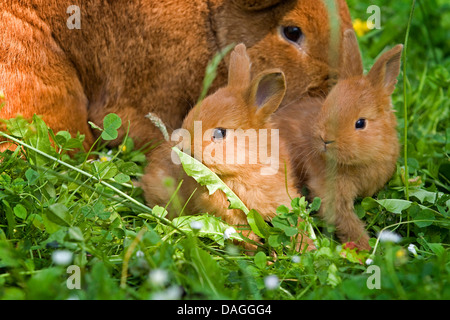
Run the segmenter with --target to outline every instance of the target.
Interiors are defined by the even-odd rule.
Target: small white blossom
[[[300,263],[301,259],[300,256],[296,255],[291,258],[291,259],[293,263]]]
[[[149,279],[151,283],[157,286],[163,286],[168,282],[169,278],[168,272],[162,269],[153,269],[149,274]]]
[[[136,257],[140,258],[143,257],[144,257],[144,252],[140,250],[139,249],[136,253]]]
[[[178,286],[172,286],[166,289],[166,290],[155,293],[152,297],[153,300],[177,300],[181,299],[183,292],[183,290]]]
[[[52,253],[52,261],[57,265],[69,265],[71,262],[73,258],[73,254],[71,251],[65,250],[57,250]]]
[[[230,239],[231,235],[235,233],[237,233],[237,231],[232,227],[227,228],[224,232],[224,238],[225,240]]]
[[[367,265],[369,265],[373,264],[373,259],[369,258],[365,261],[366,266]]]
[[[392,232],[393,231],[383,230],[379,235],[379,240],[382,242],[388,242],[397,243],[401,241],[401,236],[396,233]]]
[[[409,249],[407,250],[415,256],[417,256],[418,255],[416,250],[417,248],[414,244],[410,244],[407,249]]]
[[[196,230],[200,230],[203,226],[203,223],[200,221],[192,221],[190,225],[192,229]]]
[[[279,286],[279,278],[275,275],[270,275],[266,277],[265,276],[264,282],[266,289],[270,290],[274,290],[278,288]]]

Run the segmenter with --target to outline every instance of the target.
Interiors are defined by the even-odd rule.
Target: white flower
[[[73,254],[71,251],[65,250],[57,250],[52,253],[52,261],[57,265],[69,265],[71,262],[73,258]]]
[[[274,290],[278,288],[279,286],[279,278],[275,275],[270,275],[266,277],[265,276],[264,282],[266,289],[270,290]]]
[[[143,255],[145,255],[143,251],[139,250],[136,252],[136,257],[140,258],[145,256]]]
[[[300,263],[301,259],[300,256],[296,255],[294,257],[293,255],[291,259],[293,263]]]
[[[407,249],[409,249],[407,250],[415,256],[417,256],[418,255],[416,250],[417,248],[414,244],[410,244]]]
[[[112,159],[111,154],[112,156],[112,150],[110,150],[105,154],[107,155],[101,156],[99,158],[99,162],[104,162],[111,161]]]
[[[190,225],[192,229],[196,230],[200,230],[203,226],[203,223],[200,221],[192,221]]]
[[[151,283],[157,286],[163,286],[168,282],[169,278],[168,272],[162,269],[153,269],[149,274],[149,279]]]
[[[382,242],[390,242],[397,243],[401,241],[401,236],[393,232],[388,230],[383,230],[379,235],[379,240]]]
[[[231,235],[235,233],[237,233],[237,231],[232,227],[227,228],[224,232],[224,236],[223,234],[225,240],[230,239]]]
[[[373,263],[373,259],[369,258],[365,261],[366,266],[367,265],[371,265]]]
[[[178,286],[171,286],[165,290],[153,294],[152,299],[155,300],[177,300],[181,299],[183,292],[182,288]]]

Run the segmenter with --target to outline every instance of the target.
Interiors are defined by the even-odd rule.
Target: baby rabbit
[[[343,62],[340,78],[325,100],[318,98],[309,98],[296,105],[292,104],[278,111],[274,119],[280,129],[280,136],[288,142],[293,167],[296,172],[299,187],[306,185],[313,197],[319,196],[322,200],[321,214],[325,221],[335,225],[337,234],[341,241],[354,241],[359,248],[369,250],[369,237],[363,225],[354,212],[353,204],[356,197],[371,196],[384,186],[395,171],[399,150],[396,126],[396,120],[390,97],[394,90],[399,72],[402,45],[398,45],[381,55],[368,74],[364,77],[361,58],[356,37],[352,29],[344,32],[343,45]]]
[[[299,197],[292,174],[287,148],[278,139],[278,130],[273,130],[271,116],[279,106],[285,94],[286,86],[284,74],[278,68],[264,71],[251,80],[250,71],[250,62],[244,44],[238,44],[231,54],[228,81],[227,85],[206,98],[192,109],[184,120],[182,128],[186,130],[193,139],[189,139],[188,143],[183,145],[183,149],[193,150],[193,156],[212,170],[227,184],[249,209],[256,209],[267,222],[275,215],[276,208],[282,204],[289,205],[292,197]],[[185,175],[181,167],[170,161],[170,142],[162,145],[150,155],[150,163],[143,178],[142,183],[147,202],[152,205],[166,205],[172,193],[162,186],[162,180],[167,176],[171,176],[176,180],[185,179],[179,191],[184,201],[198,188],[187,206],[189,213],[208,212],[220,217],[230,225],[248,225],[246,214],[239,209],[228,209],[229,203],[225,194],[220,189],[210,196],[207,189]],[[244,229],[243,234],[253,240],[258,241],[258,236]],[[312,246],[312,241],[308,238],[308,244]],[[285,176],[285,165],[288,172]]]

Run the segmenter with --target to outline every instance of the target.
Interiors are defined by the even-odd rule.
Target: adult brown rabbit
[[[310,190],[312,196],[319,196],[322,200],[321,213],[325,220],[335,225],[337,233],[341,241],[353,241],[361,249],[370,249],[368,236],[363,224],[353,211],[354,201],[357,196],[371,196],[384,186],[395,171],[399,148],[396,126],[397,122],[391,103],[391,97],[399,74],[402,45],[398,45],[381,55],[366,76],[364,76],[361,58],[356,37],[352,29],[344,33],[343,46],[343,60],[341,76],[336,85],[330,92],[326,99],[306,99],[298,104],[286,106],[277,113],[275,119],[280,130],[281,137],[288,142],[291,154],[292,163],[296,172],[299,187],[306,185]]]
[[[333,59],[330,59],[330,29],[329,16],[336,15],[341,21],[341,29],[332,31],[339,37],[344,29],[352,25],[345,0],[336,0],[336,10],[329,14],[325,1],[311,0],[203,0],[176,1],[172,0],[118,0],[112,1],[88,0],[0,0],[0,89],[6,96],[6,105],[0,112],[0,118],[10,118],[20,114],[30,119],[34,113],[41,115],[54,131],[64,130],[86,134],[85,146],[90,146],[95,141],[87,120],[100,125],[106,114],[113,112],[119,115],[124,123],[131,122],[130,134],[138,147],[150,141],[162,140],[162,134],[145,117],[150,111],[160,117],[170,130],[178,128],[191,107],[196,103],[201,91],[206,66],[215,53],[233,43],[245,42],[253,64],[252,70],[256,74],[268,68],[282,68],[293,91],[289,89],[285,99],[290,100],[303,93],[312,95],[327,91],[329,82],[335,74]],[[226,84],[228,56],[221,66],[211,92]],[[121,141],[125,130],[121,130],[117,142]]]
[[[181,146],[218,175],[222,180],[242,201],[248,208],[257,210],[265,220],[269,221],[274,217],[277,207],[283,204],[290,206],[291,198],[299,196],[292,173],[287,147],[278,138],[278,130],[273,130],[272,115],[278,108],[285,95],[286,87],[284,74],[278,68],[264,71],[251,80],[250,69],[250,61],[246,53],[245,45],[241,44],[236,46],[231,55],[230,61],[228,85],[209,96],[191,110],[183,122],[183,128],[187,134],[181,142]],[[247,218],[244,212],[238,209],[228,209],[229,203],[225,194],[220,189],[210,195],[206,187],[201,187],[192,179],[183,174],[182,168],[171,161],[171,142],[166,142],[157,148],[150,156],[150,161],[142,180],[142,184],[147,202],[151,205],[159,205],[166,206],[173,193],[164,186],[164,178],[171,176],[176,180],[185,179],[179,192],[184,202],[198,188],[188,203],[187,209],[188,213],[208,212],[221,218],[230,225],[248,225]],[[254,233],[242,232],[254,240],[259,239]],[[312,241],[308,238],[305,244],[313,246]],[[181,212],[169,209],[175,216]],[[285,176],[285,168],[289,174]]]

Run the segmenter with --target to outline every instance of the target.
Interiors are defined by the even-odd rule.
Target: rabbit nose
[[[335,142],[335,140],[326,140],[321,136],[320,138],[325,145],[327,145]]]
[[[323,152],[326,152],[327,150],[327,145],[331,144],[332,143],[336,141],[334,140],[326,140],[322,138],[322,136],[320,137],[322,141],[324,144],[323,148]]]

